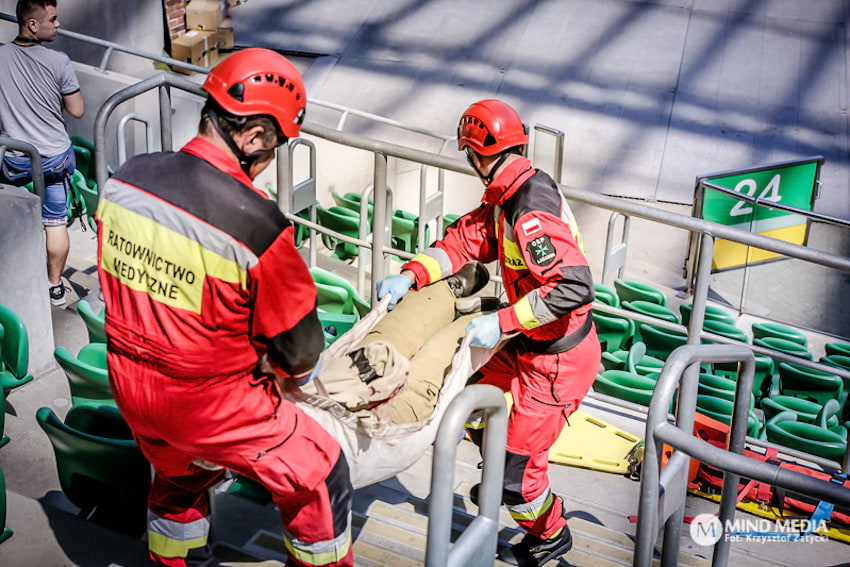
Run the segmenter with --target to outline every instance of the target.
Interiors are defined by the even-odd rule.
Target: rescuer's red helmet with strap
[[[306,109],[307,98],[301,75],[294,65],[277,52],[261,48],[249,48],[238,51],[224,59],[211,70],[201,88],[207,92],[223,110],[237,116],[268,115],[275,119],[281,133],[288,138],[294,138],[299,136]]]
[[[514,147],[528,145],[527,127],[522,122],[518,113],[509,105],[497,99],[488,99],[474,103],[468,107],[461,117],[458,127],[458,148],[461,152],[467,147],[484,156],[494,156]]]

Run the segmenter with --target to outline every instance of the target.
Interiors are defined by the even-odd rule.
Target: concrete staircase
[[[427,515],[428,505],[427,501],[400,490],[395,479],[356,491],[353,522],[356,565],[364,567],[416,567],[424,564],[428,519]],[[569,520],[574,542],[573,549],[559,562],[551,561],[550,565],[579,565],[593,567],[619,567],[632,565],[633,540],[626,534],[575,516]],[[283,545],[277,531],[271,527],[258,531],[241,546],[231,543],[216,549],[216,554],[230,567],[247,567],[262,559],[265,566],[282,565],[285,560]],[[472,520],[477,510],[468,497],[469,483],[461,483],[454,504],[453,538],[459,535]],[[500,518],[499,546],[514,543],[522,538],[522,532],[518,530],[506,511],[502,508]],[[710,562],[699,557],[682,555],[679,564],[697,567],[708,566]],[[228,560],[227,555],[241,552],[245,557]],[[495,566],[503,567],[508,564],[496,561]],[[228,500],[234,497],[227,495]]]

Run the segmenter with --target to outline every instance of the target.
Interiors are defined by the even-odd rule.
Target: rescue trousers
[[[588,335],[576,346],[568,351],[554,354],[541,354],[525,351],[520,340],[513,340],[491,358],[470,381],[479,384],[491,384],[512,395],[512,405],[508,419],[505,470],[503,488],[503,502],[518,525],[529,533],[542,539],[547,539],[558,533],[566,523],[563,500],[552,493],[548,475],[548,461],[549,451],[563,430],[568,418],[579,406],[596,377],[601,359],[601,350],[595,329],[591,329]],[[474,415],[466,429],[475,444],[482,447],[484,432],[479,418]]]
[[[445,281],[438,281],[417,291],[411,291],[388,313],[384,316],[357,346],[362,346],[378,341],[384,341],[391,344],[399,354],[410,360],[406,387],[390,401],[386,410],[390,421],[394,423],[411,423],[424,420],[431,415],[436,405],[443,382],[451,369],[452,360],[465,335],[468,322],[481,313],[455,318],[455,296]]]
[[[315,421],[281,396],[277,382],[272,376],[241,374],[201,378],[173,377],[154,366],[110,351],[108,357],[110,380],[116,402],[133,433],[139,447],[155,469],[148,504],[148,542],[150,559],[160,564],[176,567],[195,565],[209,559],[210,504],[207,491],[220,481],[226,468],[257,482],[269,491],[280,513],[289,566],[353,566],[351,543],[351,514],[352,492],[348,466],[337,442]],[[224,469],[211,470],[210,463]]]

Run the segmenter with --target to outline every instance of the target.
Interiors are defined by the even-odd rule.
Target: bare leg
[[[64,270],[70,247],[70,241],[67,226],[63,225],[59,226],[45,226],[45,235],[47,254],[47,266],[48,280],[52,285],[56,285],[61,282],[61,278]]]

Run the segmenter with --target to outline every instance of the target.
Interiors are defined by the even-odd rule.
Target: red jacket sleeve
[[[293,243],[293,226],[283,230],[277,240],[261,255],[259,263],[249,271],[251,293],[254,304],[252,312],[251,331],[253,340],[264,345],[267,350],[270,362],[287,374],[296,375],[311,370],[316,364],[324,345],[323,335],[316,308],[317,295],[315,286],[307,267]]]
[[[416,278],[414,285],[415,290],[456,273],[462,266],[473,259],[486,264],[496,259],[498,254],[495,226],[495,208],[490,205],[483,205],[457,219],[447,230],[444,238],[435,242],[432,246],[420,253],[403,265],[402,269],[412,270]]]

